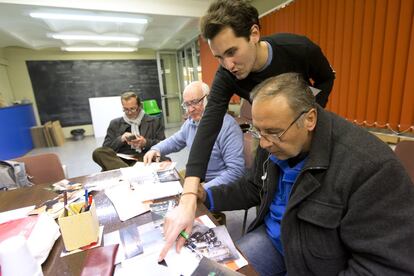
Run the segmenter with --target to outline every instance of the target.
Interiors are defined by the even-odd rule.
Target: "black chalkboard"
[[[69,60],[65,61],[26,61],[33,88],[41,122],[43,124],[48,121],[59,120],[63,126],[74,126],[92,123],[88,97],[120,96],[121,93],[127,91],[133,91],[137,93],[141,100],[152,99],[156,99],[160,108],[161,106],[161,100],[157,67],[156,60]]]

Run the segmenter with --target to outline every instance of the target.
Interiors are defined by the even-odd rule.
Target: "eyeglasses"
[[[279,134],[263,133],[263,134],[259,131],[256,128],[252,127],[247,131],[250,132],[254,138],[259,139],[264,138],[270,142],[281,142],[281,137],[297,122],[302,115],[307,113],[310,111],[308,110],[309,111],[304,111],[299,114],[290,124],[287,128],[280,133]]]
[[[140,107],[136,107],[132,108],[128,108],[130,109],[126,108],[123,108],[123,112],[126,113],[135,113],[139,108]]]
[[[192,106],[196,106],[200,104],[207,95],[205,95],[199,99],[192,100],[187,102],[183,102],[181,105],[183,109],[187,110]]]

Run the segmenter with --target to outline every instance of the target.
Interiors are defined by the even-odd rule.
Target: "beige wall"
[[[0,102],[5,103],[9,105],[10,104],[14,101],[14,98],[9,79],[8,70],[8,61],[4,56],[4,52],[3,48],[0,48]]]
[[[94,60],[117,59],[156,59],[156,51],[144,49],[133,53],[79,53],[63,52],[59,50],[33,50],[15,47],[3,48],[3,56],[8,62],[8,75],[14,100],[28,99],[34,103],[34,107],[36,119],[39,125],[40,122],[32,86],[26,64],[26,60]],[[71,129],[82,127],[86,131],[85,135],[93,135],[93,130],[92,125],[83,125],[63,128],[65,137],[69,138]],[[1,51],[0,53],[0,61],[1,59]]]

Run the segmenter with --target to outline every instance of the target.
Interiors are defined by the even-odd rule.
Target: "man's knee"
[[[103,158],[107,159],[108,158],[112,158],[116,157],[116,152],[112,149],[109,147],[99,147],[92,152],[92,160],[99,164],[101,163]]]
[[[241,252],[243,253],[252,265],[260,275],[274,275],[276,276],[285,275],[286,270],[283,257],[277,250],[273,245],[270,239],[267,234],[266,229],[264,225],[263,225],[250,232],[245,235],[236,243]]]
[[[99,157],[101,156],[102,152],[102,147],[98,147],[100,148],[95,149],[92,154],[92,157],[95,162],[100,159]]]

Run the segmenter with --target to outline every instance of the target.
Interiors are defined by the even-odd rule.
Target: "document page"
[[[132,190],[130,184],[124,181],[119,184],[105,190],[105,194],[110,200],[114,206],[121,221],[125,221],[131,218],[139,215],[149,211],[149,205],[142,203],[142,198],[140,195],[138,190]]]

